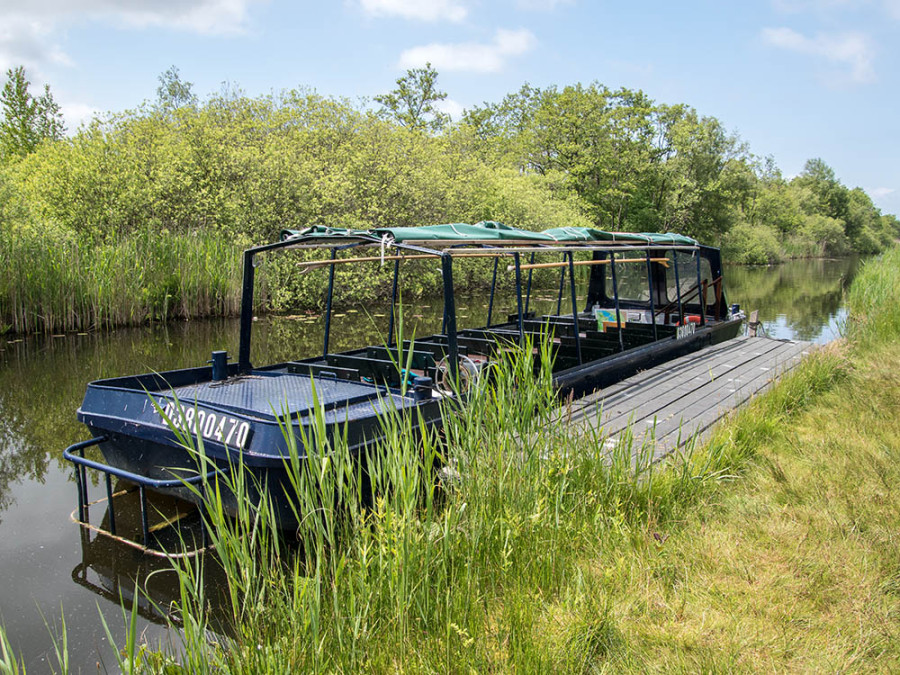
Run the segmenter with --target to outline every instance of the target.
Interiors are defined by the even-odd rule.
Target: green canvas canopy
[[[608,232],[592,228],[576,227],[553,228],[538,232],[518,229],[495,221],[485,221],[474,224],[457,223],[415,227],[378,228],[367,230],[358,230],[315,226],[300,230],[283,230],[280,237],[283,241],[294,237],[339,239],[344,238],[371,238],[381,240],[388,239],[403,243],[438,241],[447,242],[487,241],[508,242],[519,241],[551,244],[558,243],[626,243],[694,246],[699,242],[689,237],[672,233],[642,233]]]

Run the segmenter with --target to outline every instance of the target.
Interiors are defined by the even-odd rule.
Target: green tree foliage
[[[392,92],[377,98],[381,111],[302,89],[253,98],[231,87],[200,101],[174,66],[159,77],[158,99],[131,110],[105,115],[66,139],[49,88],[35,100],[21,68],[10,71],[3,92],[2,153],[15,161],[0,162],[0,224],[10,251],[50,233],[87,260],[93,251],[150,251],[160,256],[169,235],[186,247],[192,241],[227,241],[232,249],[273,240],[282,228],[317,224],[358,227],[400,226],[495,219],[531,229],[570,225],[637,231],[677,231],[724,247],[729,259],[755,263],[772,262],[784,256],[816,256],[879,251],[900,236],[900,220],[881,214],[863,190],[846,188],[822,159],[809,160],[802,174],[787,182],[771,160],[759,160],[718,120],[683,104],[659,104],[639,91],[608,88],[598,83],[539,89],[527,84],[501,100],[468,110],[458,124],[451,124],[434,106],[447,95],[438,89],[436,72],[431,66],[406,72]],[[293,268],[272,266],[269,272],[271,308],[315,304],[322,284],[312,275],[298,276]],[[145,287],[150,309],[134,316],[167,315],[172,281],[161,272],[163,282]],[[351,302],[377,297],[389,286],[378,272],[353,280]],[[434,270],[409,268],[412,293],[431,291],[437,282]],[[187,291],[178,291],[189,307],[221,307]],[[459,281],[474,287],[484,280],[477,272]],[[4,292],[22,295],[18,276]],[[219,288],[219,281],[209,277],[195,287]],[[74,307],[64,297],[55,307]],[[154,245],[132,245],[139,238]]]
[[[179,69],[173,65],[158,77],[159,85],[157,89],[157,106],[164,112],[170,112],[180,107],[197,105],[197,98],[193,91],[193,83],[182,80]]]
[[[386,117],[410,129],[439,131],[446,127],[450,118],[437,108],[436,104],[447,98],[447,94],[437,88],[437,71],[427,62],[424,68],[409,69],[406,74],[396,80],[396,88],[386,94],[375,96],[374,100],[380,104]]]
[[[49,85],[45,85],[43,94],[35,98],[29,91],[30,83],[26,77],[24,67],[20,66],[14,69],[7,70],[7,79],[0,94],[0,110],[2,114],[0,121],[0,160],[6,161],[32,153],[45,140],[59,140],[64,136],[65,128],[61,112],[50,91]]]

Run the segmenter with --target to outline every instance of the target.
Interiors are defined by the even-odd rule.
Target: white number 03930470
[[[242,421],[232,417],[188,406],[179,409],[173,402],[168,401],[163,409],[164,418],[168,418],[174,426],[188,433],[201,435],[204,439],[217,441],[227,446],[240,449],[244,447],[249,438],[250,426],[249,421]]]

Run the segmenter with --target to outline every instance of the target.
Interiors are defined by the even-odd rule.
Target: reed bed
[[[0,259],[9,262],[0,268],[0,332],[31,333],[53,333],[67,331],[82,331],[165,320],[238,314],[240,305],[241,269],[240,249],[219,237],[202,233],[174,234],[146,231],[102,243],[84,242],[64,232],[0,231]]]
[[[897,271],[900,267],[900,247],[895,246],[877,258],[865,263],[851,286],[847,299],[849,318],[846,328],[847,335],[853,343],[869,346],[873,343],[894,340],[900,332],[900,286],[897,279]]]

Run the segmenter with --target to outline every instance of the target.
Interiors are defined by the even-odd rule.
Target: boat
[[[195,486],[227,467],[241,466],[255,479],[250,485],[264,486],[285,529],[296,524],[285,476],[288,445],[282,425],[301,440],[318,413],[323,416],[329,433],[343,433],[356,457],[381,439],[380,414],[389,411],[420,416],[426,427],[440,425],[446,401],[465,402],[466,393],[503,350],[531,343],[540,336],[549,341],[554,383],[561,397],[581,396],[652,366],[737,336],[744,316],[726,301],[719,250],[678,234],[607,232],[589,228],[561,227],[534,233],[494,222],[353,230],[317,226],[282,232],[278,241],[244,251],[240,341],[236,362],[223,351],[213,351],[209,363],[186,369],[99,380],[89,384],[77,418],[88,427],[92,439],[69,447],[64,454],[78,468],[79,522],[87,521],[87,468],[96,470],[136,485],[143,499],[146,489],[198,502],[203,494]],[[259,367],[251,363],[255,272],[259,257],[290,251],[297,255],[301,273],[326,273],[324,342],[321,352]],[[393,266],[388,332],[384,343],[333,353],[329,348],[337,269],[344,265]],[[397,335],[400,270],[414,261],[439,262],[443,293],[442,330],[411,341]],[[485,259],[493,266],[486,322],[478,328],[462,328],[458,322],[454,277],[460,266]],[[535,274],[556,274],[559,278],[555,311],[538,315],[533,309]],[[186,432],[201,439],[212,469],[204,473],[178,436]],[[501,312],[500,276],[513,279],[515,312]],[[85,449],[98,445],[104,461],[86,458]],[[234,496],[225,495],[225,508],[233,513],[238,509]],[[586,277],[586,288],[579,289],[579,277]]]

